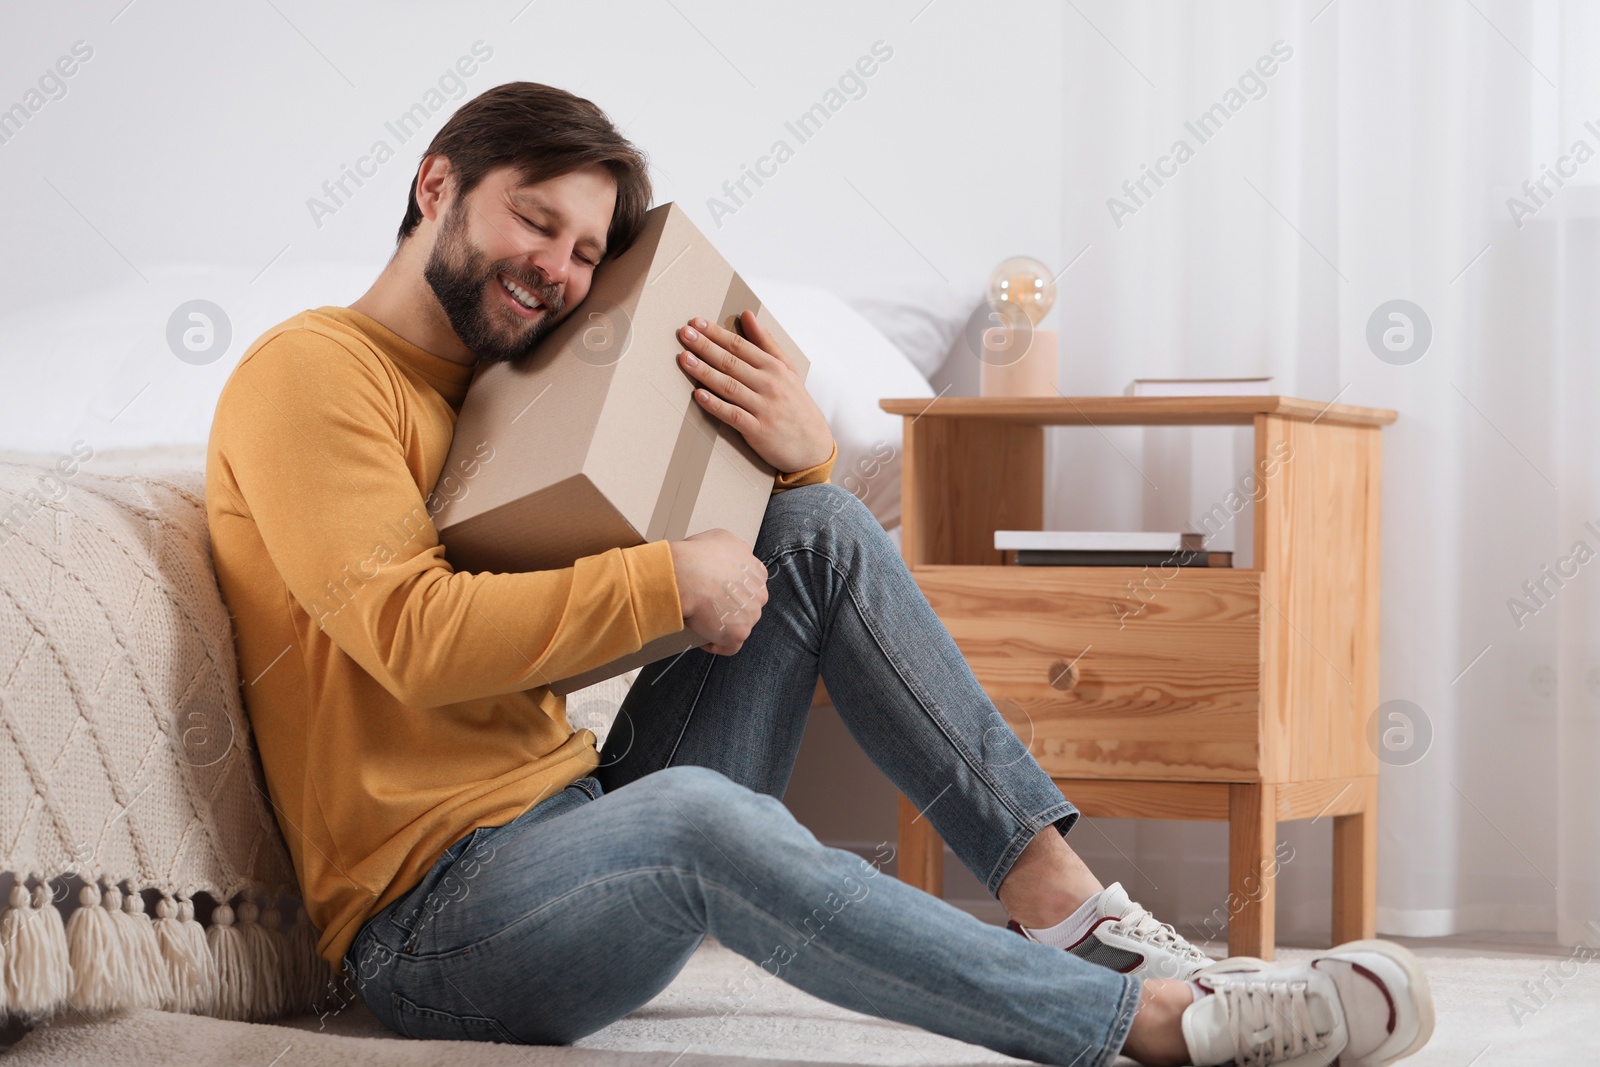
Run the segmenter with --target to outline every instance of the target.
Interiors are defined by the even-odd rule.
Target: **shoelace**
[[[1328,1034],[1317,1034],[1306,999],[1307,983],[1303,981],[1284,982],[1250,978],[1219,980],[1212,994],[1222,997],[1237,1067],[1261,1067],[1324,1048],[1328,1043]]]
[[[1195,962],[1213,963],[1210,956],[1195,947],[1180,935],[1170,924],[1159,921],[1141,906],[1134,904],[1131,911],[1113,923],[1113,927],[1130,938],[1173,950],[1177,953]]]

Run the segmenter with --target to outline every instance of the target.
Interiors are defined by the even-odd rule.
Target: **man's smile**
[[[522,317],[532,319],[548,309],[544,301],[533,292],[505,274],[501,273],[496,275],[500,289],[509,305]]]

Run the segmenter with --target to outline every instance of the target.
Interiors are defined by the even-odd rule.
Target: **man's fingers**
[[[730,351],[726,344],[719,343],[714,336],[686,327],[679,333],[679,339],[689,355],[679,355],[680,362],[689,373],[699,376],[699,372],[710,368],[731,379],[735,379],[752,391],[765,372],[765,365],[758,365]],[[698,357],[699,365],[688,362],[688,356]],[[734,337],[726,331],[720,331],[725,339]]]
[[[748,437],[759,426],[756,418],[748,411],[723,399],[704,387],[694,389],[694,397],[701,406],[719,419]]]
[[[727,372],[707,358],[700,358],[691,363],[687,358],[682,359],[683,369],[701,384],[720,396],[747,409],[753,409],[757,406],[755,402],[760,399],[759,394],[749,383],[734,375]],[[723,363],[738,362],[726,353],[718,353]],[[744,367],[744,374],[751,374],[750,368]]]
[[[792,370],[796,369],[789,355],[782,349],[777,340],[758,320],[754,312],[747,310],[740,314],[741,327],[745,330],[747,336],[766,354],[782,362]]]
[[[691,543],[703,539],[707,546],[715,546],[721,557],[719,567],[711,568],[711,573],[721,572],[708,589],[702,580],[711,575],[701,572],[687,620],[703,641],[697,647],[712,654],[733,655],[742,648],[759,619],[763,605],[769,597],[767,567],[752,553],[749,545],[722,528],[702,532],[684,540]]]
[[[766,343],[772,343],[771,335],[758,327],[758,336],[744,336],[717,323],[707,320],[700,320],[706,323],[702,329],[706,338],[742,362],[758,368],[768,366],[773,360],[783,358],[777,354],[766,350]],[[748,323],[754,321],[753,315],[747,321],[741,312],[740,320],[742,328],[748,328]]]

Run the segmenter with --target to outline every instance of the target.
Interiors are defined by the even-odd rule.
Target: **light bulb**
[[[1037,326],[1053,305],[1056,294],[1056,286],[1049,268],[1039,260],[1026,256],[1015,256],[1007,259],[998,266],[990,277],[987,290],[987,301],[996,312],[1020,311],[1032,326]]]

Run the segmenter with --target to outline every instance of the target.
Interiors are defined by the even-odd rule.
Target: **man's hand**
[[[682,613],[689,629],[707,642],[698,647],[715,654],[734,655],[749,635],[768,599],[766,566],[751,553],[750,546],[725,529],[708,530],[670,544]]]
[[[787,474],[813,467],[829,458],[834,440],[826,421],[787,354],[748,308],[739,315],[744,337],[699,317],[680,329],[678,336],[688,351],[679,353],[679,365],[699,384],[693,395],[703,408],[741,433],[755,452],[779,472]]]

